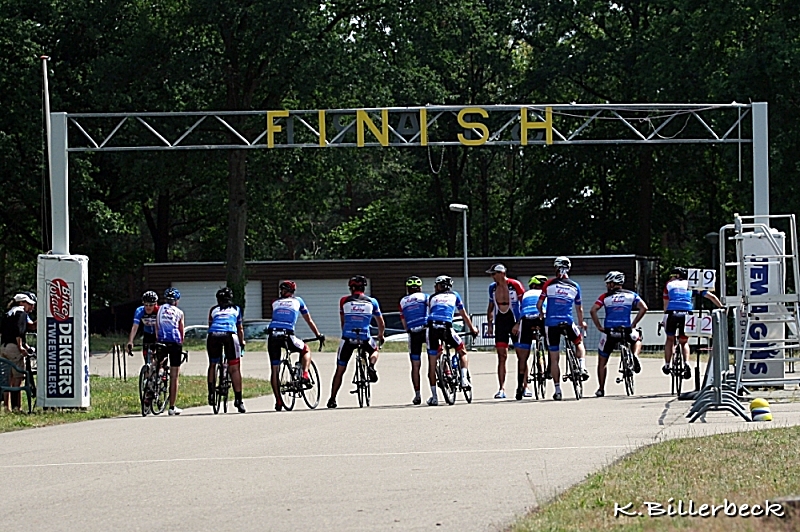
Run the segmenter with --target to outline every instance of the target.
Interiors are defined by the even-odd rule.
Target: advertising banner
[[[785,270],[782,261],[776,258],[767,258],[785,254],[785,234],[773,230],[772,235],[780,249],[775,249],[768,239],[756,232],[743,234],[742,244],[745,258],[744,285],[741,289],[749,296],[785,294]],[[785,338],[785,323],[749,321],[738,309],[735,315],[738,326],[737,344],[741,347],[747,338],[747,346],[760,349],[774,347],[774,349],[744,352],[746,358],[754,359],[744,365],[743,380],[779,379],[784,377],[784,363],[785,353],[780,349],[782,342],[776,342]],[[761,314],[781,315],[786,313],[785,305],[778,303],[766,305],[752,305],[751,310],[754,316]]]
[[[76,255],[38,255],[37,354],[38,373],[37,404],[44,407],[84,408],[90,406],[88,322],[88,257]]]

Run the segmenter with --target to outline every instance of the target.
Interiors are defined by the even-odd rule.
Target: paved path
[[[683,416],[690,404],[672,399],[657,360],[646,360],[636,383],[638,396],[627,399],[620,385],[610,384],[608,398],[594,398],[595,376],[587,384],[587,398],[577,403],[565,386],[565,402],[496,400],[495,355],[475,352],[471,359],[476,401],[468,406],[461,396],[454,407],[412,407],[407,355],[386,353],[378,364],[380,382],[374,387],[374,406],[360,410],[347,384],[339,395],[339,409],[309,411],[300,403],[293,412],[274,412],[272,397],[247,400],[248,414],[211,415],[210,407],[186,409],[180,417],[157,416],[110,419],[0,434],[0,474],[4,488],[0,494],[0,519],[25,511],[28,528],[39,530],[299,530],[499,530],[540,502],[639,446],[668,438],[755,427],[725,413],[711,414],[704,422],[689,426]],[[774,405],[775,424],[800,424],[800,405]],[[245,374],[266,376],[268,369],[265,354],[247,353],[244,363]],[[327,396],[334,362],[332,353],[315,356],[323,378],[323,398]],[[185,370],[192,373],[204,374],[204,354],[194,354]],[[93,372],[110,373],[109,359],[93,360]]]

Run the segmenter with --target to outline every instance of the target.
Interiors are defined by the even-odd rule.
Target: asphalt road
[[[608,384],[608,397],[595,399],[596,376],[586,383],[586,398],[578,402],[565,385],[565,401],[494,400],[496,359],[493,353],[471,354],[475,401],[469,406],[460,395],[455,406],[413,406],[407,355],[385,353],[378,364],[380,380],[373,388],[373,406],[359,410],[355,396],[349,394],[352,363],[335,410],[324,409],[334,365],[333,353],[315,355],[323,381],[323,405],[311,412],[301,403],[291,412],[274,412],[272,397],[247,400],[248,414],[212,415],[210,407],[186,409],[181,416],[125,417],[0,434],[0,522],[14,521],[30,530],[314,530],[499,530],[536,505],[635,448],[662,439],[755,427],[724,413],[712,413],[702,422],[689,426],[683,416],[691,404],[669,397],[669,380],[659,372],[659,361],[644,359],[642,373],[636,378],[637,396],[626,398],[621,385]],[[266,376],[268,369],[265,353],[247,353],[243,363],[244,374]],[[800,424],[800,405],[774,405],[775,424]],[[205,355],[196,353],[184,370],[196,374],[205,373]],[[110,359],[93,359],[93,373],[110,373]],[[594,373],[595,357],[590,357],[589,368]],[[423,402],[430,393],[423,384]],[[513,379],[512,356],[508,366]]]

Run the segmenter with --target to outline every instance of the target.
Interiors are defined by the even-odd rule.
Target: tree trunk
[[[226,275],[227,285],[234,291],[234,302],[244,310],[245,304],[245,296],[244,292],[246,283],[245,258],[245,236],[247,221],[246,174],[246,151],[234,150],[229,153],[228,165],[229,173],[229,206],[226,264]]]
[[[170,197],[169,192],[163,192],[158,195],[156,209],[156,216],[154,220],[153,214],[146,202],[142,202],[142,207],[146,222],[152,238],[154,246],[154,258],[155,262],[160,263],[168,262],[168,252],[170,237]]]

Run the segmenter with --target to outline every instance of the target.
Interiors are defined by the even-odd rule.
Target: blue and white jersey
[[[141,324],[143,333],[151,335],[155,335],[155,326],[157,318],[157,313],[159,308],[157,304],[154,308],[152,313],[147,314],[144,306],[138,307],[134,313],[133,324],[137,325]]]
[[[669,311],[673,310],[678,311],[689,311],[693,310],[693,302],[692,298],[694,294],[698,293],[702,296],[706,295],[708,291],[698,291],[689,289],[687,280],[674,279],[668,282],[664,289],[663,298],[669,300],[665,310]]]
[[[631,327],[631,314],[634,308],[638,306],[641,300],[638,294],[629,290],[620,289],[620,290],[605,293],[599,296],[594,304],[601,308],[605,308],[604,328],[627,327]]]
[[[160,342],[168,342],[182,344],[183,340],[180,329],[180,325],[184,317],[183,311],[176,306],[165,303],[159,307],[157,318],[157,340]]]
[[[275,300],[272,304],[272,320],[268,327],[269,330],[276,329],[282,329],[294,331],[297,320],[300,315],[308,314],[308,311],[302,298],[298,297],[286,297]]]
[[[521,308],[520,313],[522,318],[535,319],[540,317],[540,315],[537,304],[542,292],[542,289],[532,289],[524,292],[521,302]],[[544,308],[546,313],[546,302]]]
[[[458,292],[448,290],[444,292],[438,293],[430,296],[428,306],[428,323],[435,322],[452,323],[456,311],[464,310],[464,307],[461,298]]]
[[[359,292],[347,296],[342,297],[340,301],[340,313],[344,318],[342,334],[342,338],[366,340],[370,338],[369,331],[369,325],[373,316],[377,317],[382,316],[378,301]],[[356,329],[361,329],[357,335],[354,331]]]
[[[399,308],[406,323],[407,330],[417,329],[423,327],[427,324],[428,294],[417,292],[408,295],[402,298],[399,304]]]
[[[573,305],[579,307],[582,303],[580,286],[574,281],[568,278],[554,278],[545,283],[540,296],[540,300],[544,300],[547,306],[545,317],[545,326],[549,327],[558,325],[565,322],[571,324],[573,323],[572,309]]]
[[[234,305],[224,308],[217,305],[210,309],[209,316],[209,326],[208,333],[215,333],[226,332],[237,333],[237,325],[242,325],[242,317],[240,307]]]

